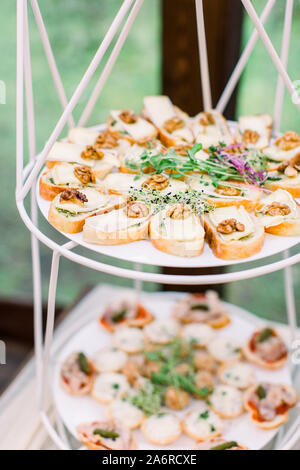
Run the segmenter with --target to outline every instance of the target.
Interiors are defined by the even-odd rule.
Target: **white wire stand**
[[[16,204],[21,217],[31,234],[32,238],[33,283],[34,297],[34,327],[37,388],[37,401],[43,423],[54,441],[62,449],[71,449],[64,427],[58,415],[57,424],[57,432],[47,415],[46,408],[48,389],[48,372],[54,324],[56,291],[60,260],[61,256],[87,267],[108,274],[135,280],[135,288],[140,291],[142,282],[189,285],[218,284],[253,278],[284,269],[285,291],[289,326],[292,340],[295,336],[297,326],[291,267],[300,261],[300,252],[291,256],[287,250],[281,260],[249,268],[227,273],[210,275],[168,275],[160,273],[143,272],[140,265],[134,264],[132,269],[121,268],[108,263],[97,261],[88,256],[80,255],[73,251],[77,244],[72,240],[60,246],[38,228],[38,209],[35,189],[37,178],[51,148],[60,135],[65,125],[71,127],[75,125],[72,113],[82,94],[99,66],[103,64],[103,58],[110,45],[115,41],[112,51],[103,68],[96,85],[79,120],[78,125],[85,125],[111,72],[134,21],[142,5],[144,0],[123,0],[121,6],[72,96],[68,102],[37,0],[30,1],[52,76],[63,110],[62,114],[44,147],[40,153],[36,156],[34,106],[30,57],[30,44],[27,12],[29,5],[29,0],[17,0],[17,66],[16,171]],[[278,83],[276,95],[274,117],[275,129],[279,130],[284,91],[286,87],[291,96],[296,93],[292,82],[286,71],[288,56],[294,0],[287,0],[280,58],[264,28],[264,24],[271,12],[277,0],[268,0],[262,14],[259,18],[250,0],[241,0],[255,27],[254,31],[233,72],[217,105],[217,109],[224,110],[258,39],[261,38],[278,72]],[[202,0],[196,0],[196,18],[198,30],[203,100],[205,109],[211,108],[211,92],[205,33],[205,26]],[[47,319],[45,339],[42,332],[42,315],[41,276],[39,250],[40,241],[53,251],[51,272],[49,284]],[[292,447],[300,436],[300,417],[298,417],[290,431],[285,435],[281,433],[276,447],[284,449]],[[29,162],[24,164],[24,83],[25,85]],[[31,206],[29,214],[24,205],[25,197],[31,192]],[[300,101],[296,105],[300,111]]]

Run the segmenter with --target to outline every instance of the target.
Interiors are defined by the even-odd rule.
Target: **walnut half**
[[[245,225],[239,222],[235,219],[226,219],[218,224],[217,228],[217,232],[221,233],[222,234],[230,234],[234,232],[243,232],[245,229]]]
[[[104,131],[99,134],[96,140],[94,145],[96,148],[99,147],[105,149],[110,149],[114,148],[118,146],[118,140],[114,135],[107,131]]]
[[[243,134],[243,135],[242,139],[245,144],[254,144],[258,141],[259,137],[259,135],[256,131],[248,129],[246,129]]]
[[[99,160],[103,159],[104,155],[104,153],[97,149],[92,146],[87,146],[85,150],[81,153],[81,157],[82,159],[91,160]]]
[[[289,131],[284,134],[284,135],[280,137],[275,140],[275,145],[281,150],[286,151],[291,150],[299,146],[300,146],[300,135],[293,131]]]
[[[137,122],[138,118],[138,117],[133,111],[129,110],[123,110],[119,115],[119,117],[124,123],[129,124],[133,124]]]
[[[88,202],[86,195],[77,190],[73,189],[67,189],[60,194],[60,203],[74,203],[83,206],[85,202]]]
[[[169,208],[166,215],[171,218],[177,220],[182,220],[190,216],[192,212],[191,211],[188,207],[183,204],[177,204]]]
[[[159,174],[157,174],[150,176],[142,185],[142,186],[147,188],[147,187],[152,189],[163,190],[167,188],[169,184],[169,182],[168,178],[163,175]]]
[[[202,117],[200,119],[200,123],[201,125],[206,127],[207,126],[216,124],[213,116],[210,112],[204,112]]]
[[[82,166],[75,167],[74,172],[75,177],[83,184],[85,185],[91,183],[95,184],[95,177],[92,172],[90,167],[84,165]]]
[[[172,133],[177,130],[184,128],[185,124],[183,120],[180,118],[176,116],[174,116],[174,117],[166,121],[163,126],[165,130],[169,133]]]
[[[267,208],[264,209],[264,213],[265,215],[274,216],[281,216],[290,214],[291,210],[289,206],[288,205],[276,202],[273,202],[273,203],[265,207]]]
[[[130,201],[127,205],[125,209],[125,210],[127,217],[132,218],[136,218],[147,217],[149,213],[149,210],[147,206],[143,202],[139,201]]]

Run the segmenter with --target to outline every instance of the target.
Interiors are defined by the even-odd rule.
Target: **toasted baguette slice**
[[[85,222],[87,218],[98,214],[108,213],[114,209],[118,209],[126,205],[126,200],[124,197],[113,195],[108,195],[101,193],[97,190],[88,188],[80,191],[74,190],[68,190],[57,195],[50,205],[48,216],[49,221],[56,229],[66,233],[77,233],[82,231]],[[83,198],[85,202],[81,202]]]
[[[103,422],[96,421],[89,423],[85,423],[81,424],[77,427],[77,431],[80,441],[91,450],[134,450],[138,448],[136,442],[130,431],[125,427],[121,426],[118,422],[111,420]],[[104,437],[97,433],[96,430],[116,431],[117,437],[113,438]]]
[[[78,127],[76,128],[71,128],[68,133],[68,141],[72,143],[86,146],[90,145],[102,149],[109,150],[117,152],[119,156],[130,147],[130,142],[123,138],[119,139],[114,135],[107,130],[101,131],[97,131],[90,129]]]
[[[63,363],[61,368],[60,377],[60,382],[63,389],[68,393],[72,395],[80,395],[80,396],[88,394],[91,390],[93,385],[94,379],[94,371],[92,363],[86,357],[83,353],[75,352],[70,355]],[[79,355],[81,355],[87,369],[86,369],[84,373],[81,369],[79,359]]]
[[[149,96],[144,98],[144,114],[156,127],[159,131],[160,141],[167,147],[184,145],[194,143],[194,136],[190,128],[190,119],[188,115],[172,104],[171,100],[166,96]]]
[[[216,209],[207,215],[203,215],[203,221],[206,234],[206,239],[216,257],[226,260],[241,259],[252,256],[260,251],[263,247],[265,236],[264,227],[256,221],[254,217],[246,212],[242,206],[238,208],[231,206]],[[229,234],[224,234],[219,232],[219,224],[223,224],[229,220],[233,220],[245,227],[243,231],[235,231]]]
[[[221,207],[234,206],[238,207],[243,206],[246,210],[250,212],[254,210],[261,199],[262,193],[262,189],[249,185],[230,182],[223,182],[219,184],[217,189],[209,176],[204,175],[194,176],[189,177],[188,183],[190,188],[197,191],[203,192],[203,197],[206,197],[208,203],[216,207]]]
[[[293,131],[287,131],[284,135],[278,137],[272,145],[264,149],[264,155],[268,158],[269,164],[268,166],[270,170],[277,168],[280,163],[288,161],[300,154],[300,135]]]
[[[162,148],[160,144],[154,144],[149,143],[149,145],[144,146],[135,144],[130,147],[124,152],[119,156],[120,164],[120,171],[124,173],[131,173],[136,174],[140,173],[141,167],[143,162],[141,158],[144,153],[145,155],[146,150],[148,155],[155,155],[160,152]]]
[[[238,121],[238,125],[236,130],[235,137],[238,142],[242,142],[247,148],[252,148],[263,149],[268,146],[270,141],[273,122],[272,116],[268,114],[260,114],[262,115],[244,116],[240,117]]]
[[[150,237],[154,246],[158,249],[172,255],[186,257],[191,257],[198,256],[203,252],[204,238],[204,230],[201,224],[200,218],[191,212],[188,208],[185,208],[180,204],[173,206],[171,206],[159,212],[151,218],[150,227]]]
[[[93,169],[85,165],[84,166],[68,163],[62,163],[56,165],[51,169],[43,173],[40,178],[40,194],[45,200],[51,201],[60,193],[69,189],[79,189],[90,188],[102,190],[103,185],[101,181],[94,176]],[[91,180],[87,184],[83,184],[81,180],[76,175],[77,168],[86,170],[87,175],[87,179]]]
[[[65,162],[70,163],[74,163],[91,167],[96,178],[101,179],[103,178],[115,168],[119,168],[120,164],[116,151],[97,148],[98,155],[100,155],[102,159],[85,158],[85,156],[89,147],[65,142],[56,142],[53,146],[47,157],[47,161],[46,163],[48,168],[53,168],[56,164]]]
[[[156,414],[144,419],[141,428],[142,431],[147,440],[156,445],[164,446],[170,444],[179,438],[182,432],[181,424],[179,418],[174,414],[167,412]]]
[[[87,219],[83,228],[83,240],[89,243],[104,245],[114,245],[130,243],[131,242],[146,239],[148,236],[148,231],[150,215],[150,211],[144,203],[136,201],[134,202],[129,202],[126,207],[112,212]],[[137,208],[137,212],[131,212],[134,206]]]
[[[149,122],[140,116],[139,116],[130,110],[112,110],[110,113],[110,117],[107,126],[108,130],[114,135],[119,138],[124,138],[133,143],[138,143],[142,144],[147,142],[157,137],[157,131],[155,127]]]
[[[203,148],[207,149],[211,146],[217,146],[221,142],[227,145],[233,144],[234,140],[232,135],[228,127],[227,122],[223,115],[218,111],[213,109],[206,112],[202,112],[195,116],[192,122],[192,130],[196,138],[196,142],[202,144]]]
[[[298,172],[297,176],[291,177],[285,176],[284,174],[276,172],[270,172],[270,176],[273,177],[275,176],[279,178],[281,178],[276,181],[267,181],[264,185],[266,189],[273,191],[280,189],[288,191],[294,198],[300,198],[300,172]]]
[[[271,328],[264,328],[254,332],[243,348],[243,353],[247,360],[265,369],[274,370],[281,368],[288,360],[288,351],[284,342],[275,330]],[[277,355],[274,356],[275,352],[277,347]],[[267,337],[263,336],[267,333]],[[273,358],[277,356],[277,360]]]
[[[265,430],[269,430],[274,429],[287,422],[289,418],[288,410],[294,406],[298,401],[298,395],[295,389],[288,385],[283,385],[284,389],[293,397],[293,404],[286,406],[286,411],[276,415],[272,420],[264,420],[260,418],[258,409],[254,405],[250,398],[257,389],[259,385],[254,385],[245,392],[244,397],[244,406],[246,410],[250,412],[253,423],[260,428]]]
[[[300,236],[300,210],[296,203],[288,191],[278,189],[265,198],[261,202],[257,207],[255,212],[256,216],[260,222],[265,228],[266,232],[276,235],[285,236]]]
[[[243,395],[238,389],[233,387],[229,385],[217,385],[210,396],[209,400],[211,409],[222,418],[226,419],[230,419],[235,418],[241,415],[244,411]]]

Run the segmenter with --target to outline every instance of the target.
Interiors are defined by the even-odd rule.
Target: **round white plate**
[[[263,248],[259,253],[249,258],[238,260],[226,261],[215,257],[207,243],[204,244],[204,250],[201,256],[190,258],[185,258],[174,256],[158,250],[154,247],[150,241],[146,240],[131,243],[122,245],[111,246],[97,245],[86,243],[83,239],[82,233],[72,234],[61,233],[69,239],[84,247],[101,254],[111,257],[136,263],[147,264],[158,266],[185,268],[191,268],[227,266],[258,260],[277,254],[294,246],[300,242],[299,237],[281,237],[267,234]],[[39,193],[39,180],[36,189],[37,200],[40,209],[47,220],[50,203],[42,198]]]
[[[51,382],[53,386],[53,394],[56,407],[63,421],[73,436],[77,438],[76,427],[81,423],[96,420],[106,419],[105,406],[99,403],[89,396],[78,397],[67,394],[60,386],[60,369],[62,361],[71,353],[75,351],[84,351],[87,355],[91,355],[101,348],[111,344],[111,335],[102,328],[96,317],[96,307],[100,307],[95,305],[94,320],[87,320],[86,324],[79,326],[76,333],[64,342],[63,346],[52,359],[53,375]],[[240,417],[233,420],[224,420],[224,438],[230,440],[237,440],[251,449],[262,449],[274,436],[277,430],[265,431],[257,428],[251,421],[246,412]],[[264,325],[262,321],[240,308],[230,304],[225,304],[232,319],[231,324],[223,329],[216,330],[216,334],[236,338],[243,344],[246,340],[257,327]],[[169,316],[174,303],[167,295],[159,295],[153,294],[145,297],[144,304],[155,314],[161,318],[165,318]],[[261,380],[287,384],[291,383],[288,365],[277,371],[264,370],[253,366],[257,380]],[[182,434],[179,439],[169,446],[161,447],[168,450],[183,449],[193,449],[195,442],[190,438]],[[148,442],[140,430],[134,432],[139,449],[154,449],[159,448]],[[192,404],[186,410],[177,413],[181,418],[188,409],[195,407],[197,400],[193,400]]]

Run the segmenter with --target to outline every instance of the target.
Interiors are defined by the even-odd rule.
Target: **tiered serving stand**
[[[207,248],[202,256],[193,260],[178,258],[156,252],[148,242],[141,242],[123,247],[94,247],[83,243],[80,235],[68,236],[69,240],[61,246],[38,228],[38,206],[46,216],[47,207],[36,190],[39,174],[44,164],[47,155],[53,144],[59,137],[66,123],[70,127],[75,126],[72,112],[88,83],[103,59],[105,53],[116,36],[115,44],[77,125],[84,126],[106,82],[144,0],[124,0],[96,53],[70,100],[68,102],[61,80],[37,0],[17,0],[17,133],[16,202],[20,215],[31,234],[34,292],[34,324],[37,389],[37,400],[42,421],[56,444],[62,449],[71,449],[65,432],[64,423],[58,414],[57,426],[53,426],[47,414],[48,377],[52,343],[55,312],[55,300],[60,257],[64,257],[76,263],[101,272],[134,280],[136,289],[141,289],[141,281],[165,284],[198,285],[219,284],[257,277],[283,269],[287,312],[291,344],[295,337],[297,328],[291,267],[300,261],[300,252],[290,256],[289,248],[297,244],[298,240],[269,236],[269,241],[259,256],[254,257],[246,264],[221,262],[211,254]],[[261,16],[258,16],[250,0],[241,0],[255,27],[248,43],[244,50],[216,107],[222,112],[225,108],[258,39],[262,40],[278,72],[278,80],[274,110],[275,136],[280,128],[280,119],[285,85],[296,105],[300,111],[300,100],[286,71],[294,0],[286,0],[281,57],[276,52],[269,37],[263,27],[277,0],[268,0]],[[41,152],[37,155],[35,143],[35,126],[30,54],[30,43],[28,25],[28,9],[30,2],[45,51],[52,76],[57,89],[63,112],[48,140]],[[202,0],[195,0],[196,5],[203,98],[205,109],[211,109],[211,97]],[[42,332],[41,272],[40,268],[39,241],[53,250],[51,271],[49,283],[48,306],[45,338]],[[142,271],[142,264],[152,264],[156,266],[191,267],[208,267],[234,265],[234,271],[218,274],[184,275],[172,275]],[[280,431],[275,446],[279,449],[292,448],[300,437],[300,416],[296,416],[286,432]],[[24,85],[25,90],[29,156],[29,163],[24,164]],[[115,257],[131,261],[132,269],[126,269],[110,264]],[[24,201],[30,191],[31,202],[30,212],[25,209]],[[85,255],[80,255],[74,251],[78,245],[86,246]],[[104,261],[96,261],[93,256],[95,252],[107,255]],[[282,259],[270,262],[270,256],[277,253],[283,253]],[[261,260],[261,265],[253,267],[253,261]],[[123,24],[121,31],[117,36],[118,29]]]

